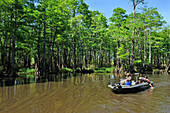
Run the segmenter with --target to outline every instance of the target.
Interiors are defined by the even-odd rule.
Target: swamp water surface
[[[86,74],[73,76],[69,74],[67,75],[57,75],[59,76],[54,75],[47,77],[43,77],[36,79],[38,80],[25,78],[5,79],[0,79],[0,113],[128,113],[126,112],[135,113],[170,113],[170,76],[165,74],[159,74],[149,75],[149,79],[154,82],[155,88],[147,90],[146,91],[134,94],[114,94],[111,89],[107,87],[109,81],[112,79],[114,81],[118,80],[112,75],[108,75]]]

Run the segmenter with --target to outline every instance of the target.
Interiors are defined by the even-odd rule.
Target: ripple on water
[[[72,77],[60,82],[51,82],[31,84],[22,85],[0,88],[0,112],[8,112],[12,111],[15,113],[21,112],[28,113],[32,112],[43,113],[47,112],[65,113],[79,113],[77,112],[84,113],[124,113],[128,112],[133,113],[142,113],[140,112],[149,113],[153,113],[164,112],[166,113],[170,111],[170,107],[169,102],[170,104],[169,87],[170,83],[169,81],[169,77],[165,76],[160,77],[154,76],[150,76],[150,78],[155,84],[155,89],[151,90],[150,89],[143,92],[138,93],[134,94],[114,94],[107,86],[109,79],[108,75],[81,75],[83,76]]]

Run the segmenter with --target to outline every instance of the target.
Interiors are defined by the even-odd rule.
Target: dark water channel
[[[11,79],[13,78],[0,79],[0,113],[128,113],[126,112],[135,113],[170,113],[170,76],[165,74],[159,74],[149,75],[149,79],[154,82],[155,89],[151,89],[135,94],[114,94],[107,86],[109,81],[112,79],[116,81],[117,79],[112,75],[102,75],[90,74],[78,75],[74,76],[70,74],[64,75],[57,75],[59,76],[54,75],[47,77],[42,77],[37,79],[19,78]]]

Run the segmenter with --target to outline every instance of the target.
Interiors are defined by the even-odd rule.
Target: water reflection
[[[63,74],[53,75],[44,76],[46,75],[42,76],[33,78],[20,77],[14,78],[0,78],[0,87],[11,86],[21,85],[26,84],[38,83],[53,82],[57,82],[66,81],[72,77],[73,77],[73,75],[73,74],[69,73],[65,74],[67,73]],[[81,75],[79,74],[75,74],[77,75],[74,75],[74,77],[79,76]]]
[[[9,79],[9,84],[4,80],[1,81],[0,94],[0,112],[28,113],[32,112],[39,113],[46,113],[50,112],[63,113],[69,112],[70,113],[78,113],[76,112],[87,113],[120,112],[165,112],[170,111],[169,106],[170,108],[169,101],[170,100],[169,93],[169,87],[170,83],[169,80],[170,76],[160,75],[151,75],[150,80],[154,82],[156,87],[155,89],[151,90],[150,89],[136,94],[125,94],[127,95],[119,94],[115,94],[107,87],[108,81],[112,80],[115,81],[118,79],[112,75],[103,75],[87,74],[83,75],[79,74],[75,75],[71,74],[63,74],[59,75],[43,76],[37,79],[31,78],[21,78]]]

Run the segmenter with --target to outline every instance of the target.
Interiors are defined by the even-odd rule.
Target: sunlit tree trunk
[[[117,37],[117,61],[116,59],[117,63],[117,66],[116,64],[117,68],[118,73],[119,72],[120,66],[120,59],[118,53],[120,45],[120,43]]]
[[[134,60],[134,53],[135,39],[134,41],[135,35],[135,28],[133,25],[132,40],[131,38],[132,43],[131,52],[131,58],[130,62],[131,60],[130,65],[130,70],[133,71],[134,69],[134,62],[133,64]],[[135,0],[133,0],[133,22],[134,26],[136,22],[135,21],[135,15],[136,11],[135,13],[136,5]]]
[[[141,39],[139,33],[139,29],[138,32],[138,48],[140,51],[140,58],[142,62],[142,69],[143,67],[143,63],[144,63],[143,59],[142,50],[141,43]]]
[[[151,66],[152,60],[152,56],[151,43],[151,28],[149,31],[149,66]]]
[[[146,45],[147,41],[147,32],[148,31],[144,32],[144,67],[146,64],[147,55],[146,48],[147,43]]]

